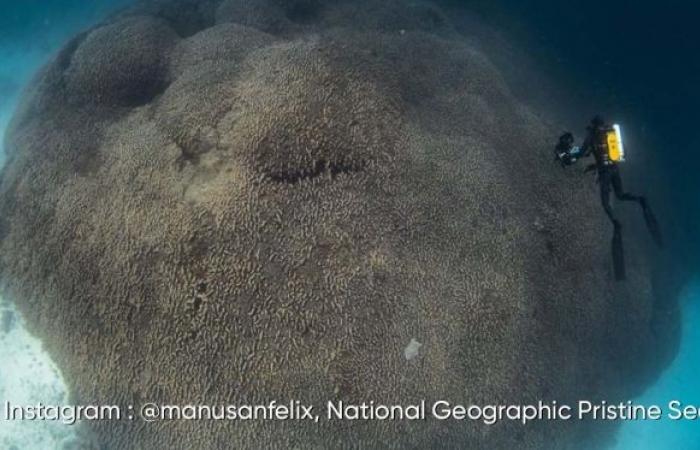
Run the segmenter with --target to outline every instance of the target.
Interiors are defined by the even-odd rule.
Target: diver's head
[[[605,121],[601,115],[595,115],[591,121],[591,127],[595,129],[603,127],[605,125]]]
[[[604,128],[605,126],[605,121],[601,115],[595,115],[591,120],[590,124],[587,127],[588,132],[595,132],[600,130]]]

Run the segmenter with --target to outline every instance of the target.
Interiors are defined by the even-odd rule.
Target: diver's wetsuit
[[[600,193],[602,205],[606,213],[616,228],[620,228],[620,223],[615,217],[612,209],[610,205],[610,198],[611,186],[614,191],[617,198],[622,201],[635,201],[639,202],[643,209],[648,208],[644,197],[633,195],[624,191],[617,163],[611,160],[608,155],[606,139],[606,132],[604,127],[597,127],[591,126],[587,129],[589,133],[581,149],[582,158],[593,154],[596,162],[587,169],[596,169],[598,173],[598,181],[600,185]]]

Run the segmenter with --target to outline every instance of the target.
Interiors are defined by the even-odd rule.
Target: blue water
[[[20,1],[0,0],[0,165],[4,158],[3,145],[5,129],[22,88],[41,65],[71,36],[101,19],[111,11],[127,4],[128,0],[92,0],[88,2],[51,0],[24,0]]]
[[[700,406],[700,383],[698,379],[700,371],[700,284],[699,280],[689,286],[683,296],[684,317],[683,322],[683,337],[680,350],[674,363],[667,369],[658,383],[652,387],[636,401],[644,405],[667,405],[670,401],[677,400],[686,404]],[[676,421],[666,419],[657,421],[649,421],[627,422],[622,428],[616,450],[645,450],[700,449],[700,420],[692,421]]]
[[[664,2],[583,0],[560,1],[548,0],[491,1],[474,0],[445,2],[451,4],[468,4],[489,25],[502,30],[529,48],[536,63],[542,71],[559,80],[573,109],[580,108],[582,127],[592,108],[618,112],[630,118],[637,140],[644,141],[655,167],[648,168],[648,177],[663,185],[649,186],[672,218],[666,217],[664,222],[670,227],[669,245],[686,280],[682,295],[683,337],[677,358],[654,386],[636,400],[643,404],[664,404],[675,399],[700,406],[700,282],[697,277],[700,264],[700,207],[700,183],[696,174],[700,156],[700,128],[696,123],[700,116],[696,110],[700,102],[700,28],[696,23],[700,18],[700,3],[694,0],[668,0]],[[79,1],[33,0],[14,1],[0,0],[0,141],[21,89],[40,65],[69,37],[128,1],[104,0]],[[615,450],[651,450],[700,449],[700,421],[677,422],[664,420],[656,422],[629,422],[622,427]]]

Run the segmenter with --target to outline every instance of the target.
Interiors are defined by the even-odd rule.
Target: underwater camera
[[[555,160],[560,162],[563,166],[567,166],[572,164],[575,162],[575,158],[573,157],[574,143],[575,140],[573,135],[571,132],[567,132],[561,136],[554,150],[555,156]]]

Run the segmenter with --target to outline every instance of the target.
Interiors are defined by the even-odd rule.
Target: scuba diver
[[[555,150],[555,157],[564,167],[574,164],[580,159],[593,155],[595,162],[587,167],[585,172],[597,170],[601,202],[604,209],[614,227],[614,232],[612,244],[615,275],[618,282],[626,278],[622,240],[622,225],[616,217],[610,204],[610,194],[612,190],[618,200],[638,202],[641,206],[645,221],[652,237],[660,248],[663,244],[658,224],[645,197],[634,195],[624,191],[618,164],[624,161],[624,147],[619,125],[609,125],[599,116],[595,116],[587,128],[587,136],[582,146],[574,146],[574,135],[568,132],[561,136]]]

